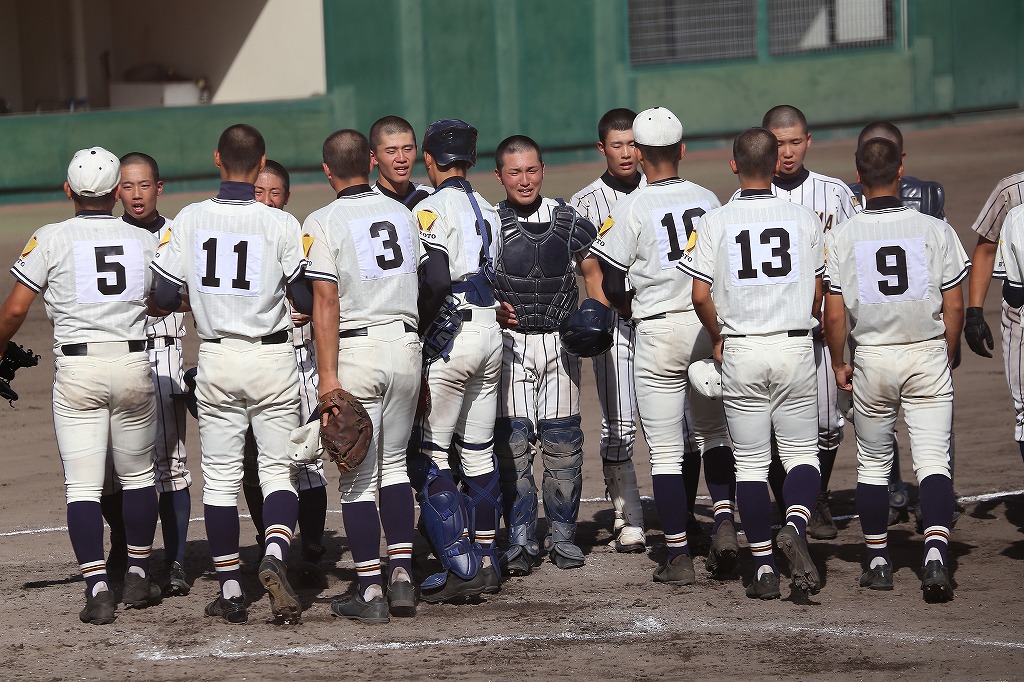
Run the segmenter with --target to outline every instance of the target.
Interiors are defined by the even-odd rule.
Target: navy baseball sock
[[[412,551],[415,522],[415,508],[412,491],[409,485],[402,483],[379,488],[379,496],[381,525],[387,542],[389,576],[398,568],[404,569],[411,578],[412,574]]]
[[[828,488],[837,454],[838,448],[832,448],[830,449],[819,449],[818,453],[820,468],[820,491],[825,492]]]
[[[773,443],[773,452],[768,474],[768,482],[782,521],[785,522],[786,510],[786,502],[784,498],[784,487],[786,476],[786,472],[782,463],[774,449],[774,440]]]
[[[736,494],[737,504],[743,520],[743,527],[752,555],[755,567],[754,580],[760,579],[763,567],[777,573],[772,547],[771,524],[771,502],[767,483],[760,481],[736,481]]]
[[[661,474],[652,476],[653,489],[655,501],[668,549],[668,560],[671,561],[678,556],[689,554],[686,529],[687,513],[685,502],[686,488],[682,474]]]
[[[159,494],[159,511],[166,561],[175,561],[184,566],[184,559],[191,506],[190,491],[188,487],[184,489]]]
[[[470,531],[475,542],[483,548],[493,546],[496,536],[496,522],[497,512],[496,503],[500,498],[499,478],[496,470],[483,475],[465,478],[463,482],[466,492],[473,500],[474,504],[472,509],[467,509],[472,519]],[[482,495],[476,490],[483,490]]]
[[[138,573],[140,569],[143,576],[149,573],[149,563],[158,515],[158,501],[154,485],[138,489],[124,490],[124,519],[128,552],[128,572]],[[139,569],[132,572],[133,568]]]
[[[882,558],[887,563],[891,563],[887,546],[887,533],[889,500],[888,485],[872,485],[858,482],[856,490],[856,506],[865,540],[868,566],[872,568],[875,558]]]
[[[111,553],[119,552],[123,555],[127,552],[124,546],[125,540],[125,531],[123,513],[123,493],[120,489],[113,493],[102,495],[99,502],[102,515],[110,529]]]
[[[684,451],[684,456],[682,466],[683,479],[685,484],[687,509],[688,514],[694,514],[695,502],[699,486],[701,466],[701,456],[699,451]]]
[[[357,574],[360,594],[364,594],[371,585],[382,586],[381,569],[379,550],[381,529],[377,507],[373,500],[364,502],[342,503],[342,515],[348,542]]]
[[[265,525],[265,555],[276,554],[275,549],[279,552],[278,558],[283,561],[287,559],[297,519],[299,503],[297,494],[290,490],[279,490],[273,492],[264,499],[263,518]]]
[[[251,519],[256,531],[257,541],[260,547],[262,555],[264,547],[264,538],[265,528],[263,520],[263,512],[264,500],[262,490],[259,485],[250,485],[243,482],[242,488]]]
[[[950,478],[941,474],[931,474],[921,481],[919,495],[923,525],[925,530],[925,562],[938,558],[943,564],[947,564],[947,554],[955,500],[952,482]]]
[[[304,559],[318,561],[323,552],[323,539],[326,521],[328,498],[325,486],[318,486],[298,491],[298,525]]]
[[[820,487],[820,473],[813,465],[803,464],[795,467],[787,473],[784,485],[784,497],[787,502],[786,517],[785,522],[794,525],[800,535],[804,536],[811,512],[818,498]]]
[[[204,508],[205,526],[212,559],[223,597],[241,596],[239,556],[239,518],[236,506],[216,506],[205,503]],[[225,592],[225,584],[232,580],[235,585]],[[237,594],[232,593],[237,589]]]
[[[100,503],[91,501],[76,501],[67,504],[67,517],[68,531],[76,558],[90,594],[94,594],[93,590],[100,583],[106,583],[108,579],[103,548],[103,521]]]
[[[713,517],[714,521],[713,532],[717,532],[719,526],[723,520],[734,521],[734,502],[736,493],[735,470],[735,463],[732,449],[727,446],[720,446],[706,451],[703,456],[704,464],[705,480],[713,505]]]

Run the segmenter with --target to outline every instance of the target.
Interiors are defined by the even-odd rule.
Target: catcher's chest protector
[[[944,218],[944,191],[940,183],[932,181],[923,181],[916,178],[904,176],[901,180],[899,188],[900,200],[903,205],[912,207],[924,214],[940,219]]]
[[[513,306],[518,322],[517,331],[527,332],[553,332],[574,308],[578,297],[572,242],[575,229],[576,213],[567,207],[560,206],[552,210],[553,218],[549,224],[535,223],[520,224],[513,210],[506,208],[499,209],[501,224],[495,264],[495,286],[500,298]]]

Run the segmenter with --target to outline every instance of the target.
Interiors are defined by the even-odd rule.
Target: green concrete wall
[[[461,117],[479,126],[482,155],[510,133],[530,134],[551,152],[548,161],[572,160],[595,142],[597,118],[610,107],[667,105],[682,117],[688,137],[726,135],[758,122],[764,110],[783,101],[802,107],[816,129],[878,118],[908,119],[1024,105],[1024,10],[1019,0],[908,0],[906,36],[897,1],[895,46],[779,58],[768,56],[764,32],[757,59],[702,64],[634,67],[628,61],[627,0],[323,0],[328,95],[301,101],[137,111],[105,111],[0,118],[0,203],[54,195],[73,150],[98,143],[119,154],[138,148],[158,158],[165,178],[181,181],[217,177],[210,157],[221,129],[240,120],[255,124],[266,136],[270,155],[297,170],[317,170],[321,140],[334,129],[352,127],[365,131],[380,116],[396,113],[407,117],[419,131],[438,117]]]

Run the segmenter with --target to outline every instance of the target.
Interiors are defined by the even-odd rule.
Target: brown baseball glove
[[[369,415],[358,399],[341,388],[330,391],[322,396],[318,406],[321,416],[327,415],[328,419],[321,427],[320,434],[321,444],[325,453],[336,463],[340,472],[344,474],[353,470],[363,461],[368,451],[372,434],[372,425]]]

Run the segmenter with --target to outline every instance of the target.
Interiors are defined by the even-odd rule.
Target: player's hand
[[[964,335],[972,351],[983,357],[992,357],[991,351],[994,347],[994,340],[990,329],[984,317],[983,307],[968,307],[966,311]]]
[[[721,336],[720,335],[713,345],[713,359],[721,365],[723,358],[724,341],[724,337]]]
[[[297,328],[302,327],[306,325],[311,321],[312,317],[308,315],[293,311],[291,314],[291,318],[293,325]]]
[[[962,357],[961,356],[961,345],[958,340],[952,352],[948,352],[948,359],[951,370],[955,370],[960,366]]]
[[[496,319],[500,327],[507,328],[518,326],[518,322],[512,305],[506,302],[500,302],[499,308],[496,311]]]
[[[341,385],[337,378],[321,378],[318,385],[318,397],[322,400],[323,397],[335,389],[340,389]],[[321,426],[325,426],[330,418],[331,414],[320,414]]]
[[[837,386],[840,390],[848,391],[852,391],[852,381],[853,369],[848,363],[832,364]]]

